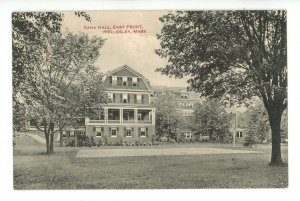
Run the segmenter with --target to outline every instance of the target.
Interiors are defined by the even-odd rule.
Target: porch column
[[[123,110],[124,109],[120,108],[120,124],[123,124]]]
[[[135,108],[134,111],[134,122],[137,123],[138,123],[138,109]]]
[[[108,122],[108,108],[104,108],[104,116],[105,124],[109,123]]]
[[[155,125],[155,109],[152,109],[152,125]]]

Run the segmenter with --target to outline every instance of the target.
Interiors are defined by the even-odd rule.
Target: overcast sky
[[[162,11],[156,12],[152,11],[132,12],[125,11],[113,12],[104,11],[102,12],[88,12],[92,19],[91,23],[87,22],[84,18],[75,16],[74,12],[69,12],[65,13],[63,25],[63,30],[67,29],[72,32],[84,32],[92,35],[96,35],[106,39],[105,43],[101,51],[101,55],[96,63],[100,68],[103,73],[123,65],[126,64],[138,71],[151,81],[151,85],[172,86],[187,86],[186,79],[172,79],[155,71],[156,67],[161,67],[166,64],[166,60],[164,60],[154,53],[155,49],[160,48],[159,40],[156,38],[155,34],[160,33],[163,24],[159,20],[158,18],[167,12]],[[112,31],[121,31],[130,30],[132,33],[122,34],[111,34],[103,33],[103,29],[98,29],[98,26],[104,27],[102,26],[110,27]],[[147,32],[145,33],[133,33],[133,29],[127,29],[126,25],[142,25],[142,29],[136,28]],[[114,26],[124,26],[124,28],[114,29]],[[97,28],[95,29],[87,29],[87,26]]]

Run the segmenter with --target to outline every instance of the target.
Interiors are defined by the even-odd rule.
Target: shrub
[[[99,148],[102,144],[102,142],[99,138],[97,145]]]
[[[71,140],[71,141],[66,142],[66,146],[69,147],[75,147],[75,140]]]
[[[93,137],[94,136],[91,136],[90,141],[90,146],[96,146],[96,143]]]
[[[160,142],[167,142],[168,140],[168,138],[164,136],[160,138]]]
[[[169,139],[169,141],[167,142],[172,143],[176,143],[176,140],[174,139]]]

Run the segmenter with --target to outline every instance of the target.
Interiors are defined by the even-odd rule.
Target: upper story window
[[[122,102],[124,103],[128,103],[128,94],[122,94]]]
[[[182,113],[183,111],[183,116],[192,116],[193,111],[191,110],[183,110]]]
[[[118,86],[122,86],[123,82],[122,84],[122,77],[117,77],[117,84]]]
[[[108,102],[111,103],[113,102],[113,98],[114,94],[112,93],[108,93]]]
[[[132,86],[132,77],[128,77],[127,80],[128,83],[127,84],[128,86]]]
[[[181,98],[186,99],[190,98],[189,97],[189,94],[187,93],[182,93],[181,96]]]
[[[138,78],[137,77],[133,77],[132,80],[132,84],[133,86],[137,86],[138,80]]]
[[[128,82],[127,81],[127,77],[122,77],[122,82],[123,86],[127,86]]]
[[[142,95],[141,94],[137,94],[137,103],[140,104],[142,103]]]
[[[110,76],[109,79],[111,84],[113,85],[117,85],[117,76]]]

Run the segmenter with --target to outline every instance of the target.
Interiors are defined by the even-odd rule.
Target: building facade
[[[138,143],[150,142],[154,139],[155,131],[155,108],[150,103],[150,96],[152,93],[149,81],[144,76],[128,66],[124,65],[116,69],[105,74],[103,78],[103,82],[108,99],[108,103],[100,105],[98,115],[93,117],[86,117],[85,121],[86,131],[86,136],[95,138],[95,141],[99,141],[106,143],[127,142],[131,143],[140,142]]]

